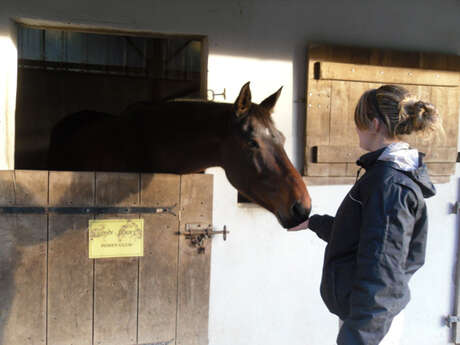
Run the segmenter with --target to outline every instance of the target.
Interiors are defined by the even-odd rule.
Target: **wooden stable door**
[[[212,224],[212,175],[189,175],[27,171],[0,171],[0,206],[19,210],[14,214],[0,214],[0,345],[115,345],[148,344],[207,345],[210,256],[211,242],[202,254],[178,233],[184,231],[186,224],[195,223]],[[144,218],[144,257],[101,259],[88,259],[88,220],[95,218]],[[86,214],[58,214],[54,213],[20,214],[21,206],[30,211],[32,206],[43,207],[164,207],[174,206],[173,213],[125,214],[97,216]]]

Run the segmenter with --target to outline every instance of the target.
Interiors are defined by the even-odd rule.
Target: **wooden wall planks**
[[[436,105],[443,122],[445,137],[443,138],[445,142],[445,146],[457,147],[458,137],[458,116],[452,116],[452,114],[458,114],[459,110],[459,100],[460,94],[458,88],[446,89],[439,87],[433,87],[432,89],[431,102]]]
[[[314,160],[313,147],[332,145],[358,146],[358,139],[354,127],[354,108],[360,96],[365,90],[378,87],[387,82],[385,78],[379,81],[375,71],[384,70],[384,75],[394,78],[401,78],[400,71],[416,73],[421,81],[425,84],[429,82],[432,74],[439,74],[438,84],[434,80],[430,85],[403,85],[411,92],[423,99],[431,102],[436,105],[442,118],[446,136],[439,135],[435,141],[424,140],[414,134],[405,138],[412,146],[426,150],[426,145],[431,147],[426,151],[439,153],[437,149],[447,148],[456,150],[458,138],[459,87],[438,85],[451,85],[460,81],[460,57],[432,53],[404,52],[382,49],[348,47],[321,45],[311,45],[308,52],[306,110],[307,114],[304,176],[308,184],[333,184],[351,181],[348,177],[354,175],[357,169],[353,163],[338,162],[332,163],[321,163]],[[450,166],[437,160],[431,155],[430,173],[434,181],[440,183],[449,181],[449,177],[455,168],[455,164],[449,157]],[[351,65],[364,70],[364,76],[354,76],[344,80],[344,73],[351,74],[348,70]],[[319,111],[322,104],[320,95],[327,95],[328,106]],[[414,83],[412,75],[411,80],[400,80],[406,83]],[[316,79],[322,76],[329,79]],[[335,68],[328,71],[327,66]],[[340,71],[336,70],[336,66],[341,67]]]

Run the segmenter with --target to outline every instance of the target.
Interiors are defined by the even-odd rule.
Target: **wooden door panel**
[[[3,339],[3,344],[22,344],[27,345],[46,344],[46,320],[47,228],[47,217],[43,215],[0,215],[0,269],[2,277],[0,285],[2,290],[0,301],[0,344]],[[0,181],[0,190],[13,191],[3,196],[6,205],[36,206],[47,201],[48,189],[48,172],[16,171],[14,172],[3,172]]]
[[[9,171],[0,173],[0,206],[42,207],[141,206],[151,207],[174,206],[175,215],[166,213],[144,214],[144,257],[89,260],[88,251],[88,221],[95,217],[87,214],[66,215],[53,213],[47,214],[0,214],[0,289],[0,344],[97,345],[121,345],[158,343],[189,345],[204,345],[208,343],[209,282],[211,245],[210,240],[203,255],[179,233],[190,223],[212,224],[212,175],[127,174],[78,172]],[[139,218],[136,214],[98,216],[98,218]]]
[[[144,256],[140,258],[139,279],[139,306],[138,339],[139,344],[156,343],[174,344],[176,335],[177,299],[177,276],[179,241],[179,217],[167,213],[163,214],[143,215],[144,221]],[[180,209],[180,183],[181,177],[177,175],[155,174],[143,174],[141,182],[141,206],[159,207],[176,205],[174,211],[178,214]]]
[[[89,259],[88,252],[88,221],[93,217],[88,215],[58,215],[54,214],[49,216],[48,269],[48,345],[81,345],[92,344],[93,328],[93,278],[94,260]],[[89,206],[94,205],[95,193],[95,174],[87,172],[49,172],[49,203],[53,206]]]
[[[139,262],[138,257],[133,258],[115,258],[95,260],[94,279],[94,344],[101,345],[116,345],[137,344],[138,280]],[[98,173],[96,175],[96,206],[139,206],[139,175],[126,173]],[[138,218],[138,215],[105,215],[96,217],[99,219],[132,218]]]
[[[210,240],[204,253],[200,253],[181,235],[179,245],[178,300],[177,331],[176,345],[203,345],[208,344],[209,287],[210,271],[210,257],[212,244]],[[201,174],[183,175],[181,182],[181,216],[180,231],[184,232],[186,224],[199,223],[212,224],[212,195],[213,187],[211,175]]]

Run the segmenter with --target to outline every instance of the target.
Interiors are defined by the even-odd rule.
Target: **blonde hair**
[[[389,138],[397,138],[417,132],[421,133],[425,137],[431,137],[435,132],[443,133],[441,119],[437,110],[433,104],[420,100],[403,87],[395,85],[384,85],[379,88],[366,91],[359,100],[355,110],[354,118],[356,126],[361,130],[370,128],[372,120],[376,118],[384,124],[387,130],[386,136]]]

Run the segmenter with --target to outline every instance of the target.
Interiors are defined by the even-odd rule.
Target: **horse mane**
[[[271,115],[266,113],[268,112],[262,109],[258,104],[252,103],[250,112],[252,117],[254,117],[258,120],[265,126],[269,128],[275,125]],[[168,100],[163,103],[173,103],[194,104],[198,104],[215,105],[219,107],[228,106],[234,106],[230,103],[217,102],[200,99],[177,98],[175,99]]]

